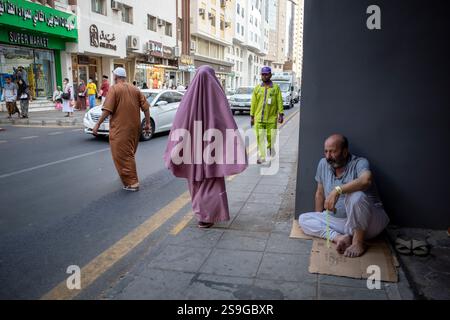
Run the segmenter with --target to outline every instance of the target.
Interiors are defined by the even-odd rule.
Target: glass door
[[[81,65],[77,68],[79,69],[78,80],[78,81],[83,80],[85,84],[87,84],[88,76],[88,66],[86,65]]]
[[[35,79],[36,89],[35,87],[36,97],[39,98],[51,98],[54,90],[54,86],[53,77],[54,73],[53,69],[54,63],[53,52],[45,50],[34,50],[34,60],[33,71]]]

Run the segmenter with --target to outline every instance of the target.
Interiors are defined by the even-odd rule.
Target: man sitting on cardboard
[[[389,220],[379,199],[369,166],[369,162],[364,158],[349,154],[348,142],[347,138],[340,134],[336,134],[329,137],[325,142],[325,157],[320,160],[315,178],[318,184],[315,196],[315,212],[301,214],[299,218],[299,225],[306,234],[326,239],[328,233],[330,240],[336,243],[338,252],[343,254],[347,257],[360,257],[365,251],[364,240],[373,238],[380,234],[388,224]],[[327,222],[326,209],[329,214],[329,232],[327,232]]]

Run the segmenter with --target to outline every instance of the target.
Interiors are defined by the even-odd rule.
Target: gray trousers
[[[20,102],[21,112],[22,116],[26,116],[28,115],[29,101],[30,100],[20,100]]]
[[[329,225],[329,235],[331,240],[340,235],[352,235],[355,229],[365,230],[365,239],[370,239],[375,237],[382,232],[389,223],[389,219],[382,206],[375,206],[363,192],[356,192],[345,195],[345,206],[347,218],[336,218],[331,213],[328,217]],[[299,215],[299,224],[305,234],[323,238],[327,238],[327,231],[326,224],[327,220],[325,212],[310,212]]]

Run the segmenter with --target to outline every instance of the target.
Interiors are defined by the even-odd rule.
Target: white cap
[[[119,77],[126,77],[126,71],[125,69],[121,67],[116,67],[118,68],[114,69],[113,73]]]

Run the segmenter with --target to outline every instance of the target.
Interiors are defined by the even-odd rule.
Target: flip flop
[[[135,187],[127,186],[125,186],[124,185],[123,190],[130,191],[134,192],[139,191],[139,186]]]
[[[405,255],[411,255],[412,253],[412,241],[413,240],[409,239],[398,237],[395,242],[395,248],[398,253]]]
[[[212,227],[214,223],[200,222],[198,224],[199,229],[200,228],[208,228]]]
[[[428,243],[425,241],[413,239],[411,241],[412,245],[411,248],[414,255],[423,257],[428,255],[430,251],[430,249]]]

